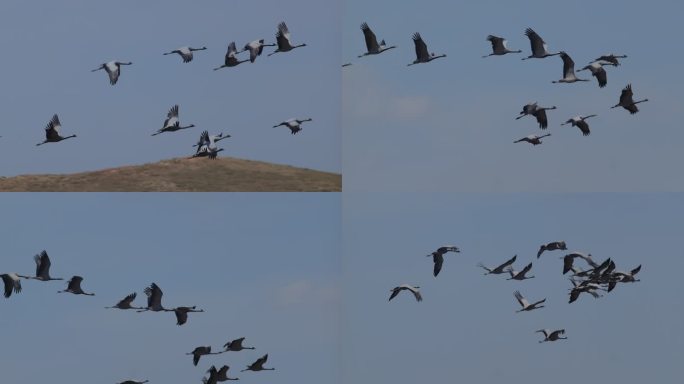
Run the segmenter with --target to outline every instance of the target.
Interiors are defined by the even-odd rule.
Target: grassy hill
[[[290,166],[225,157],[214,160],[202,158],[191,159],[179,158],[147,164],[107,169],[96,171],[71,174],[24,175],[0,178],[0,191],[42,191],[46,192],[59,191],[85,192],[100,191],[240,191],[248,192],[289,191],[341,191],[341,175]]]

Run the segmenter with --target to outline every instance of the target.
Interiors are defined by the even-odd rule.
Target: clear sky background
[[[684,303],[680,295],[684,287],[680,274],[684,267],[684,251],[680,248],[684,196],[680,194],[513,194],[499,195],[382,193],[372,194],[345,193],[343,230],[345,238],[343,285],[344,295],[342,340],[345,346],[342,361],[343,382],[396,383],[466,383],[523,382],[532,384],[554,382],[562,384],[590,378],[595,382],[643,383],[658,378],[665,382],[674,382],[684,358]],[[591,253],[596,261],[612,257],[619,270],[628,271],[642,263],[638,283],[622,284],[602,298],[583,297],[568,305],[569,280],[561,274],[564,251],[545,252],[538,261],[535,255],[541,243],[565,239],[569,250]],[[478,262],[494,267],[517,253],[516,270],[533,260],[532,279],[522,282],[505,280],[503,275],[484,276]],[[432,259],[424,256],[445,243],[460,246],[461,254],[446,254],[443,269],[437,278],[432,277]],[[512,293],[517,289],[530,300],[547,298],[546,307],[527,313],[514,313],[520,308]],[[419,302],[404,292],[388,303],[391,288],[404,283],[420,286],[425,301]],[[544,328],[565,328],[568,340],[539,344],[542,337],[533,331]]]
[[[91,297],[55,293],[66,287],[66,282],[23,281],[23,292],[8,299],[0,298],[0,314],[2,375],[5,382],[20,382],[30,376],[30,382],[93,382],[114,383],[129,379],[149,379],[151,383],[198,383],[210,365],[230,364],[233,375],[248,383],[332,383],[337,378],[338,350],[338,290],[340,235],[340,194],[52,194],[48,199],[41,195],[3,195],[0,201],[3,214],[0,229],[5,238],[0,253],[0,272],[34,273],[33,255],[46,248],[52,260],[51,276],[68,278],[76,274],[84,276],[83,289],[97,294]],[[139,293],[134,305],[145,306],[144,288],[155,281],[164,292],[163,304],[168,307],[196,305],[207,312],[190,314],[187,324],[178,327],[173,313],[144,313],[106,309],[131,292]],[[192,366],[192,357],[184,355],[200,345],[211,345],[217,351],[228,341],[242,336],[255,350],[203,357],[198,367]],[[236,372],[266,353],[270,353],[267,366],[276,368],[275,372]]]
[[[195,1],[121,0],[114,2],[77,0],[51,1],[8,1],[0,4],[0,43],[5,49],[0,81],[0,103],[3,107],[3,126],[0,131],[0,175],[7,176],[30,173],[65,173],[144,163],[192,155],[201,132],[206,129],[212,134],[223,132],[233,136],[219,143],[225,150],[221,155],[341,172],[339,6],[337,1],[303,0],[286,1],[268,0],[203,1],[200,7]],[[255,63],[212,71],[223,63],[228,43],[234,40],[240,49],[245,43],[262,38],[274,44],[277,24],[282,21],[289,26],[293,44],[306,43],[307,47],[266,57],[276,47],[267,47]],[[64,135],[77,134],[77,138],[36,148],[35,144],[44,140],[44,128],[55,112],[60,116]],[[181,125],[196,124],[196,128],[150,137],[162,125],[168,111],[174,104],[179,104]],[[109,60],[132,61],[133,65],[123,67],[118,83],[111,87],[105,71],[89,72]],[[209,48],[195,53],[193,62],[184,65],[179,55],[162,56],[167,52],[186,45]],[[313,119],[294,137],[286,127],[270,128],[291,117]]]
[[[684,189],[684,179],[678,177],[684,156],[681,150],[684,139],[680,70],[681,52],[671,46],[683,29],[680,17],[684,9],[679,1],[629,2],[622,4],[581,0],[566,4],[537,1],[469,1],[465,2],[427,1],[346,0],[342,31],[342,61],[354,64],[343,69],[343,104],[345,191],[412,191],[444,189],[470,192],[534,191],[678,191]],[[592,81],[572,84],[551,84],[561,78],[562,61],[558,56],[520,61],[530,54],[530,43],[524,32],[528,26],[538,31],[553,53],[564,49],[575,61],[577,70],[604,53],[628,54],[619,68],[608,67],[608,85],[601,89],[588,71],[578,73]],[[539,147],[512,141],[530,134],[543,134],[532,117],[515,120],[523,105],[537,100],[542,106],[558,106],[557,110],[548,112],[550,136]],[[376,56],[357,58],[366,49],[360,25],[365,20],[379,38],[398,47]],[[415,58],[412,33],[420,32],[430,51],[448,56],[426,64],[407,67]],[[651,101],[639,105],[640,113],[631,116],[625,109],[609,109],[619,101],[620,91],[631,82],[636,99],[647,98]],[[510,49],[522,49],[522,53],[482,59],[492,49],[485,37],[491,34],[508,38]],[[599,114],[588,121],[593,133],[584,138],[576,127],[559,125],[574,115]]]

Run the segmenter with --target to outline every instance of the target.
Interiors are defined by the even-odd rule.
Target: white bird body
[[[133,63],[131,62],[110,61],[103,64],[98,67],[90,72],[94,72],[103,69],[107,72],[110,80],[110,84],[112,85],[116,84],[120,75],[120,69],[121,65],[130,65]]]

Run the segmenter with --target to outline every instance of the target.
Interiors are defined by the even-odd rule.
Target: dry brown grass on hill
[[[44,192],[61,191],[68,192],[121,191],[167,191],[171,192],[192,191],[241,191],[245,192],[306,191],[316,192],[341,191],[342,175],[289,166],[225,157],[213,160],[203,158],[189,159],[179,158],[141,165],[121,167],[89,172],[61,175],[23,175],[5,178],[0,178],[0,191],[31,191]]]

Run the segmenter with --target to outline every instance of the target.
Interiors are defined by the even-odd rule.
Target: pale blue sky
[[[465,2],[429,1],[348,0],[345,5],[342,32],[342,62],[352,61],[353,65],[343,69],[343,106],[345,191],[431,191],[442,189],[471,192],[542,191],[678,191],[684,189],[684,179],[677,177],[684,157],[681,150],[684,140],[681,87],[680,64],[682,54],[670,45],[683,30],[680,16],[684,9],[679,1],[630,2],[622,4],[581,0],[562,7],[545,1],[469,1]],[[551,84],[562,76],[562,60],[558,57],[520,61],[530,53],[530,44],[523,31],[529,26],[536,30],[546,41],[551,51],[567,50],[579,69],[598,56],[611,52],[629,55],[618,68],[608,68],[608,85],[602,90],[588,72],[579,73],[592,82],[569,84]],[[515,119],[523,105],[536,100],[543,106],[558,106],[557,110],[548,112],[550,136],[538,147],[512,142],[529,134],[542,134],[533,118]],[[398,47],[379,55],[356,59],[366,49],[359,25],[365,20],[379,38]],[[431,52],[448,56],[430,63],[406,67],[415,57],[411,35],[419,31]],[[633,116],[623,109],[609,109],[618,102],[621,89],[631,82],[636,99],[647,98],[651,101],[639,105],[641,111]],[[488,33],[508,38],[510,49],[522,49],[523,53],[481,59],[491,51]],[[577,128],[559,124],[577,115],[599,114],[589,121],[592,135],[584,138]]]
[[[77,0],[51,1],[41,0],[25,1],[7,0],[0,5],[0,41],[6,52],[0,79],[2,84],[3,126],[0,131],[0,176],[30,173],[65,173],[152,162],[168,158],[190,156],[201,132],[206,129],[213,134],[221,131],[234,136],[219,143],[224,155],[330,171],[341,172],[340,121],[340,90],[339,3],[331,0],[297,0],[285,2],[274,0],[203,1],[200,7],[195,1],[121,0],[114,2]],[[307,47],[266,57],[275,47],[266,47],[256,62],[216,71],[211,70],[222,64],[228,43],[234,40],[239,48],[250,41],[262,38],[271,43],[275,42],[276,26],[282,20],[289,26],[293,43],[306,43]],[[77,134],[77,138],[36,148],[35,144],[44,139],[44,127],[56,112],[60,117],[65,135]],[[179,103],[181,124],[195,124],[197,128],[151,137],[151,133],[162,127],[168,109]],[[123,67],[118,84],[111,86],[104,71],[89,72],[108,60],[132,61],[134,65]],[[209,48],[196,53],[192,63],[183,64],[179,55],[165,56],[161,54],[185,45]],[[313,119],[294,137],[283,127],[272,129],[273,125],[292,117]]]
[[[549,383],[572,383],[589,378],[596,382],[643,383],[657,378],[671,383],[679,374],[684,352],[684,304],[680,296],[684,286],[680,274],[684,267],[684,251],[680,248],[684,194],[504,194],[494,195],[407,193],[345,193],[343,223],[344,241],[342,338],[345,347],[342,358],[342,382],[396,383],[487,383],[502,382]],[[567,304],[570,282],[561,274],[563,250],[544,253],[538,261],[536,253],[541,243],[565,239],[570,251],[590,252],[597,261],[611,256],[620,270],[630,270],[642,263],[639,283],[622,284],[603,298],[580,297],[574,304]],[[477,263],[496,266],[517,253],[517,270],[532,260],[534,279],[522,282],[506,281],[502,275],[484,276]],[[424,256],[444,243],[460,246],[461,254],[446,254],[443,269],[437,278],[432,276],[432,259]],[[520,308],[512,293],[518,288],[529,299],[547,298],[546,307],[529,313],[514,313]],[[403,293],[389,303],[390,288],[405,283],[420,286],[424,300],[419,303]],[[543,328],[565,328],[568,340],[539,345],[540,335],[533,331]]]
[[[0,300],[0,327],[3,331],[2,365],[3,380],[14,383],[25,379],[30,372],[31,382],[93,382],[116,383],[128,378],[149,379],[151,383],[198,382],[210,365],[229,364],[234,375],[249,383],[335,383],[338,360],[338,289],[340,234],[340,194],[196,194],[17,194],[4,194],[0,200],[3,214],[0,230],[6,238],[0,251],[0,272],[34,273],[33,255],[46,248],[52,260],[51,276],[68,278],[75,274],[84,276],[83,289],[97,294],[91,297],[55,293],[65,287],[65,282],[23,281],[23,292]],[[144,288],[155,281],[164,292],[163,302],[167,307],[196,305],[206,313],[191,313],[188,322],[179,328],[172,313],[143,313],[106,309],[131,292],[137,291],[136,306],[145,306]],[[201,345],[210,345],[219,350],[226,341],[244,336],[254,350],[204,357],[197,368],[186,353]],[[276,371],[235,373],[265,353],[269,353],[268,367],[276,367]]]

